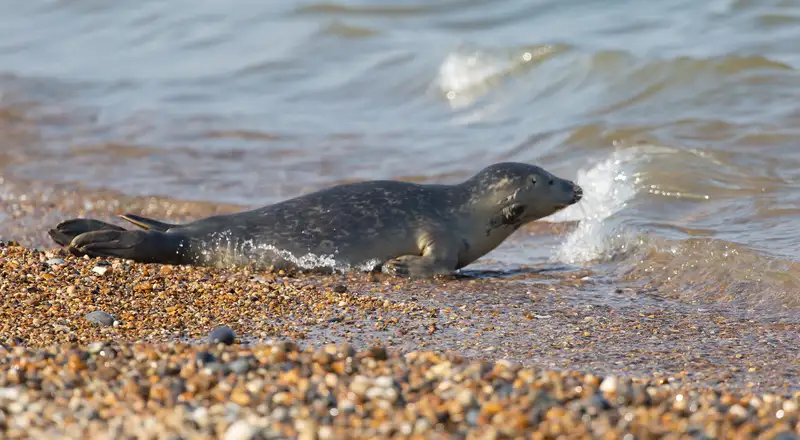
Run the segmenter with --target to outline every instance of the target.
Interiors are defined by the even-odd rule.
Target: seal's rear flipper
[[[144,263],[182,264],[186,242],[185,238],[180,235],[151,230],[144,231],[140,230],[129,231],[125,230],[98,230],[85,233],[75,237],[69,245],[70,251],[79,255],[83,254],[92,257],[112,257],[126,259]]]
[[[154,230],[164,232],[168,231],[171,228],[178,226],[179,225],[172,224],[151,219],[133,214],[128,213],[120,215],[121,218],[134,224],[146,230]]]
[[[73,239],[79,235],[87,232],[105,230],[126,231],[122,227],[101,221],[90,219],[82,219],[78,218],[65,221],[56,225],[56,227],[48,231],[49,236],[57,243],[62,246],[68,246]]]

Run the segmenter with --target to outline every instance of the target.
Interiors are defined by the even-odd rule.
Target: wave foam
[[[205,245],[201,252],[205,260],[212,262],[216,265],[224,267],[238,265],[246,265],[253,262],[263,262],[263,265],[282,265],[287,263],[300,269],[309,270],[329,269],[334,271],[343,273],[354,269],[360,271],[371,271],[381,262],[377,260],[371,260],[354,264],[336,258],[337,251],[327,254],[315,254],[310,252],[299,256],[289,251],[270,245],[257,243],[252,240],[240,240],[232,238],[231,231],[225,231],[215,234],[211,243]]]
[[[579,221],[578,225],[557,248],[554,254],[554,259],[571,264],[583,263],[623,251],[631,241],[623,232],[606,221],[624,209],[637,192],[637,186],[640,182],[636,172],[636,162],[648,148],[658,148],[653,146],[641,146],[624,150],[617,150],[608,158],[587,169],[578,170],[576,181],[584,190],[584,198],[580,203],[571,206],[545,219],[546,221],[559,222]]]

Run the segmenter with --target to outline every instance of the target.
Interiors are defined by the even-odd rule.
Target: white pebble
[[[603,380],[599,387],[600,391],[605,392],[615,392],[617,388],[617,378],[613,376],[609,376]]]
[[[387,388],[391,387],[393,384],[393,380],[391,377],[387,376],[381,376],[377,378],[376,378],[374,384],[379,387]]]
[[[320,440],[327,440],[335,438],[334,435],[333,429],[329,426],[321,426],[318,433]]]
[[[747,410],[739,404],[734,404],[729,410],[730,414],[737,418],[742,419],[746,418],[748,414]]]
[[[101,276],[105,275],[109,269],[109,266],[96,266],[92,268],[92,272],[93,272]]]
[[[208,410],[204,407],[199,407],[192,412],[192,417],[195,422],[202,427],[207,426],[209,421],[208,414]]]
[[[249,440],[255,438],[258,433],[258,429],[245,420],[239,420],[232,424],[227,430],[224,436],[224,440]]]
[[[20,392],[18,388],[13,388],[8,387],[4,388],[0,388],[0,399],[4,399],[13,401],[17,401],[20,396]]]

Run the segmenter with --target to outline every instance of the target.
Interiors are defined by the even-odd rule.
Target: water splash
[[[317,254],[309,252],[302,255],[297,255],[287,250],[278,248],[272,245],[257,242],[252,239],[242,240],[233,236],[232,231],[227,230],[213,234],[212,239],[205,243],[200,251],[205,261],[210,262],[219,267],[226,267],[253,264],[266,267],[273,265],[278,268],[293,267],[304,270],[330,270],[342,273],[354,270],[366,272],[372,270],[382,262],[376,259],[359,262],[349,262],[336,257],[339,251],[335,250],[329,254]]]
[[[556,249],[553,256],[555,260],[571,264],[578,264],[602,258],[607,258],[620,252],[624,252],[632,245],[636,245],[636,239],[623,231],[621,227],[610,221],[614,215],[625,209],[629,202],[636,194],[640,180],[636,171],[636,165],[649,149],[658,148],[654,146],[639,146],[631,148],[616,150],[606,159],[587,169],[578,170],[576,181],[584,190],[584,198],[579,204],[573,205],[547,218],[547,221],[560,222],[579,221],[578,225]]]

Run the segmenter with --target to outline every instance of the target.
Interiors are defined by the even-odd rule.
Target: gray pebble
[[[249,371],[250,367],[248,359],[237,359],[229,364],[229,368],[233,373],[241,375],[245,374]]]
[[[205,365],[210,364],[217,362],[216,356],[215,356],[211,353],[205,351],[201,351],[201,352],[196,353],[196,358],[198,362]]]
[[[98,310],[89,313],[85,315],[85,319],[91,323],[96,325],[107,326],[112,326],[115,320],[113,316],[105,311]]]
[[[220,342],[224,344],[229,345],[233,343],[236,337],[234,332],[229,326],[223,325],[215,328],[210,332],[208,338],[209,342],[215,344]]]
[[[284,422],[289,421],[291,417],[287,408],[283,406],[277,406],[271,413],[270,415],[273,420],[279,422]]]
[[[51,266],[58,265],[62,265],[66,263],[64,259],[58,258],[52,258],[47,260],[46,259],[46,264]]]

